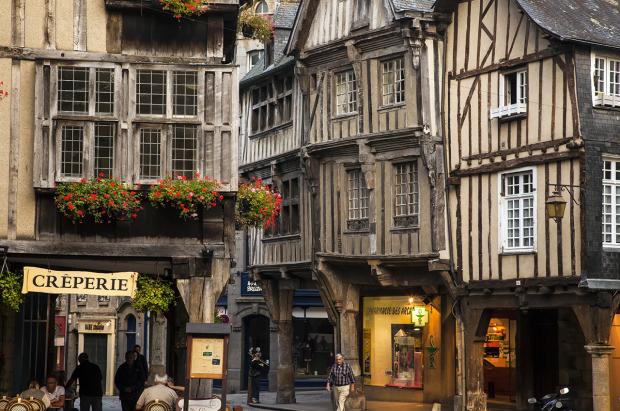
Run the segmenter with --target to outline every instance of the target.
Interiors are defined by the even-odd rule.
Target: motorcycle
[[[568,388],[562,388],[558,393],[548,394],[544,396],[539,400],[535,398],[529,398],[528,401],[529,404],[538,406],[537,409],[543,411],[562,410],[569,411],[573,411],[569,403],[568,393],[570,392]]]

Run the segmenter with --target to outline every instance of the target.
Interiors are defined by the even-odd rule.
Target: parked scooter
[[[573,411],[569,402],[568,394],[570,390],[567,388],[562,388],[558,393],[548,394],[544,396],[539,400],[535,398],[529,398],[528,401],[529,404],[537,406],[536,409],[543,411],[561,410],[568,411]]]

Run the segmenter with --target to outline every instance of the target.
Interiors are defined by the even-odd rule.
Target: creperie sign
[[[135,292],[138,274],[134,272],[100,273],[76,271],[56,271],[35,267],[24,267],[24,279],[22,293],[35,292],[54,294],[84,294],[106,296],[127,296],[132,297]]]

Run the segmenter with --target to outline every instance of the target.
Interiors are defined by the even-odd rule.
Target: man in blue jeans
[[[100,368],[96,364],[89,362],[87,353],[81,353],[78,357],[79,364],[73,372],[69,380],[66,385],[67,388],[72,386],[77,381],[79,382],[80,411],[102,411],[102,376]]]

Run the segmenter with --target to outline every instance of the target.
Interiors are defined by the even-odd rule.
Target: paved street
[[[328,394],[323,391],[296,392],[297,404],[283,405],[275,405],[275,392],[269,392],[261,393],[261,397],[262,403],[251,406],[247,406],[245,393],[228,395],[228,400],[231,405],[242,405],[244,410],[259,409],[286,411],[327,411],[331,410],[329,398]],[[398,410],[425,411],[431,411],[432,405],[415,404],[405,403],[391,403],[371,401],[367,405],[367,411],[394,411]],[[118,397],[104,397],[103,402],[103,411],[121,411],[121,405]],[[75,407],[79,409],[79,400],[75,402]]]

